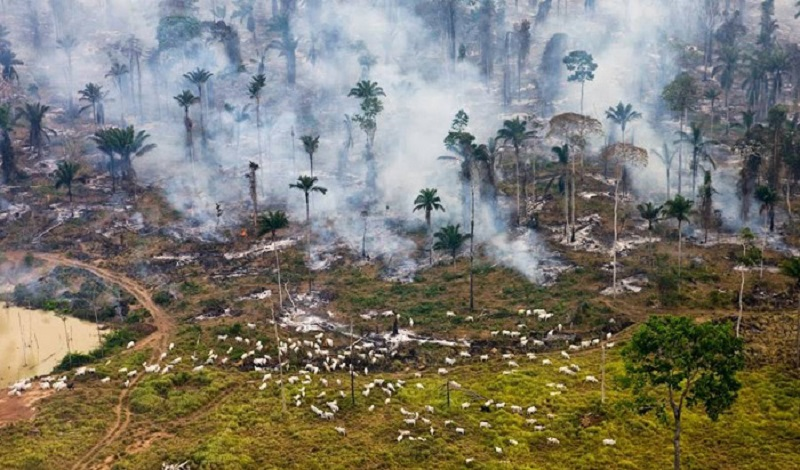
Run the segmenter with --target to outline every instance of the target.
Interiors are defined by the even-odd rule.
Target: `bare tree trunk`
[[[745,270],[746,268],[743,264],[742,269],[742,274],[741,279],[740,290],[738,300],[739,312],[736,325],[736,337],[738,338],[740,335],[740,329],[743,313],[743,292],[745,284]]]
[[[515,155],[516,177],[516,182],[517,216],[517,224],[521,226],[522,220],[521,197],[520,165],[519,147],[515,147]]]
[[[473,267],[474,263],[474,231],[475,223],[474,219],[475,213],[475,197],[474,190],[475,184],[474,182],[475,178],[471,178],[471,209],[470,232],[470,262],[469,285],[469,308],[471,313],[474,309],[474,271]]]
[[[680,464],[681,455],[680,434],[681,434],[680,411],[675,410],[674,413],[675,424],[673,440],[674,454],[674,461],[673,466],[674,470],[680,470],[681,462]]]
[[[606,346],[605,341],[601,347],[602,352],[601,365],[601,403],[605,404],[605,370]]]
[[[283,378],[282,355],[280,344],[280,338],[278,332],[278,328],[277,321],[275,316],[274,307],[271,307],[272,318],[274,329],[274,331],[278,353],[279,365],[278,363],[279,370],[279,374],[281,397],[282,413],[286,414],[286,402],[284,384]]]
[[[615,191],[614,214],[614,237],[612,249],[613,259],[613,273],[612,296],[616,298],[617,288],[617,252],[618,230],[618,222],[619,184],[620,178],[617,178],[615,182]],[[617,171],[618,175],[621,172]]]

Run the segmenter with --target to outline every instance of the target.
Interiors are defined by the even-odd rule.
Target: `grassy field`
[[[356,379],[356,406],[349,404],[349,376],[342,372],[313,375],[310,384],[287,384],[288,409],[282,414],[277,376],[260,392],[262,373],[240,371],[235,364],[208,367],[193,373],[189,354],[205,357],[208,349],[223,350],[233,344],[232,358],[246,348],[230,340],[222,345],[212,338],[225,328],[184,328],[169,359],[180,354],[185,360],[168,376],[146,376],[131,394],[132,423],[123,438],[104,450],[98,462],[105,459],[111,469],[158,469],[162,462],[192,461],[197,468],[220,469],[305,468],[331,469],[464,468],[466,458],[474,458],[471,468],[667,468],[671,462],[671,431],[652,414],[640,415],[632,405],[630,392],[619,385],[623,372],[619,344],[607,354],[607,403],[600,405],[600,385],[584,382],[586,374],[600,376],[600,354],[596,349],[575,353],[569,362],[556,353],[540,354],[535,361],[518,354],[514,359],[522,366],[514,369],[496,353],[487,364],[470,357],[452,368],[448,377],[463,387],[451,392],[451,407],[446,406],[445,380],[435,372],[441,363],[421,369],[415,362],[383,365],[387,372],[374,372]],[[792,468],[797,465],[800,440],[800,384],[777,366],[754,367],[741,374],[743,387],[737,404],[716,423],[697,412],[689,412],[684,419],[684,463],[688,469],[761,469]],[[120,355],[107,365],[98,365],[98,376],[108,374],[116,379],[105,385],[95,378],[79,382],[74,391],[60,393],[43,403],[34,421],[18,423],[0,430],[0,468],[58,468],[82,455],[105,430],[122,380],[115,371],[122,366],[135,367],[147,357],[146,352]],[[407,381],[386,405],[384,394],[376,387],[367,398],[360,394],[367,382],[376,378]],[[342,408],[333,421],[322,421],[309,410],[312,404],[321,408],[335,398]],[[401,407],[431,420],[430,426],[419,420],[414,427],[402,422]],[[259,329],[244,336],[264,341],[267,349],[275,348],[268,331]],[[557,372],[559,365],[577,364],[582,369],[575,378]],[[428,440],[396,442],[399,428]],[[525,416],[511,413],[510,406],[537,407],[535,415]],[[484,413],[479,405],[490,398],[507,406]],[[524,420],[534,418],[546,429],[537,431]],[[567,388],[557,396],[549,385],[562,383]],[[602,446],[604,438],[617,439],[616,447]],[[289,375],[297,375],[299,359],[294,359]],[[348,436],[340,437],[333,427],[346,427]],[[292,398],[306,388],[298,408]],[[557,437],[561,445],[547,445],[546,437]],[[454,433],[455,425],[465,428],[464,436]],[[480,429],[479,421],[491,423],[491,429]],[[542,358],[551,358],[553,365],[541,365]],[[426,404],[436,408],[433,414],[424,411]],[[472,404],[467,410],[460,408],[465,401]],[[456,424],[445,427],[444,420],[453,420]],[[339,390],[348,394],[347,399],[338,397]]]

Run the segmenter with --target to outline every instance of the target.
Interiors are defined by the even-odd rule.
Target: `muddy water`
[[[87,352],[99,346],[98,332],[94,323],[82,321],[71,317],[66,317],[66,322],[52,312],[9,307],[2,304],[0,308],[0,387],[4,387],[20,379],[50,373],[68,352],[67,338],[71,352]]]

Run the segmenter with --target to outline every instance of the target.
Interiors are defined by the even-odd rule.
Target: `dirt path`
[[[117,285],[129,293],[145,308],[151,313],[156,331],[135,345],[134,351],[152,347],[152,353],[148,362],[155,362],[163,352],[167,351],[170,337],[175,327],[175,322],[157,305],[153,301],[147,289],[135,281],[121,274],[87,263],[68,258],[61,255],[49,253],[36,253],[36,257],[47,262],[86,270],[109,282]],[[88,467],[90,463],[103,448],[120,438],[127,429],[131,419],[131,413],[128,405],[130,391],[144,374],[139,374],[131,383],[129,387],[122,390],[114,410],[115,414],[115,420],[111,427],[101,439],[85,454],[71,466],[75,470]]]

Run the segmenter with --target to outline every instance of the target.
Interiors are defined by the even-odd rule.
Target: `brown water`
[[[65,321],[53,312],[25,309],[0,305],[0,387],[4,387],[20,379],[47,374],[61,361],[68,351],[85,353],[99,346],[98,331],[94,323],[82,321],[72,317],[64,317]]]

